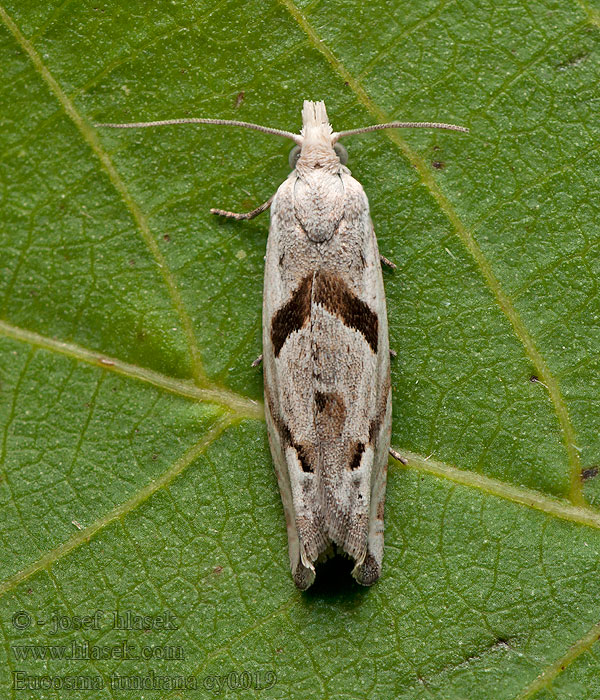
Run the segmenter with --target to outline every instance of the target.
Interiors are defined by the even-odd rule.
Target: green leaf
[[[12,0],[0,6],[1,87],[0,230],[0,533],[0,687],[4,698],[227,698],[590,699],[600,694],[600,563],[599,317],[598,146],[600,11],[586,0],[525,2],[329,2],[83,3]],[[210,125],[115,132],[94,127],[97,122],[202,116],[238,119],[296,131],[303,99],[325,99],[335,130],[395,119],[448,121],[469,126],[472,133],[390,131],[348,138],[349,165],[369,196],[381,252],[399,265],[385,277],[394,365],[394,447],[408,458],[408,465],[390,464],[383,577],[372,589],[361,589],[330,562],[307,593],[296,592],[289,574],[284,519],[262,420],[262,373],[249,365],[261,351],[260,316],[267,215],[250,222],[218,221],[209,208],[251,209],[266,200],[286,176],[288,144],[272,136]],[[144,615],[147,629],[115,629],[111,615]],[[135,685],[162,682],[162,691]]]

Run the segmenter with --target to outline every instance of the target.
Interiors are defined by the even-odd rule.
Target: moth
[[[392,264],[380,255],[365,192],[347,167],[347,152],[339,141],[347,136],[389,128],[423,127],[467,131],[464,127],[441,123],[391,122],[335,133],[330,125],[324,102],[303,101],[301,134],[233,120],[194,118],[97,126],[138,127],[196,123],[238,126],[291,139],[296,144],[290,153],[291,173],[267,202],[250,212],[241,214],[214,208],[213,213],[240,220],[253,218],[270,207],[271,219],[266,251],[263,305],[263,349],[265,412],[269,441],[285,513],[292,576],[298,589],[306,589],[315,581],[315,564],[334,552],[349,556],[354,563],[352,574],[358,583],[368,586],[376,582],[381,574],[384,544],[384,509],[388,454],[390,450],[392,406],[388,328],[381,262]]]

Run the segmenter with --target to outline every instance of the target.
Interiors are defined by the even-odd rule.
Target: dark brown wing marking
[[[346,418],[346,405],[341,395],[337,393],[332,393],[316,391],[314,396],[319,426],[322,427],[328,436],[338,436],[342,433]]]
[[[365,448],[365,443],[359,442],[354,445],[352,452],[351,458],[349,462],[349,466],[350,470],[356,470],[360,465]]]
[[[301,466],[304,472],[313,473],[314,469],[312,462],[314,461],[314,449],[297,443],[294,439],[289,428],[275,410],[270,393],[265,384],[265,398],[268,404],[270,413],[280,437],[284,449],[288,446],[293,447],[296,453]]]
[[[335,274],[324,270],[318,270],[315,275],[313,294],[313,301],[321,305],[331,313],[339,317],[345,325],[354,329],[362,334],[374,353],[377,353],[378,343],[378,316],[365,302],[360,299],[351,291],[342,278]]]
[[[276,312],[271,324],[271,339],[273,344],[275,357],[278,357],[281,350],[287,339],[292,333],[301,329],[310,318],[312,285],[313,285],[313,275],[311,274],[304,278],[289,300]]]

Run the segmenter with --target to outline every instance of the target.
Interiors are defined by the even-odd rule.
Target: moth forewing
[[[380,577],[383,554],[384,506],[392,411],[387,316],[379,253],[366,195],[345,165],[347,154],[338,142],[341,137],[387,128],[422,127],[469,131],[463,127],[440,123],[395,122],[335,133],[329,124],[324,103],[305,101],[302,112],[303,126],[300,135],[240,121],[199,118],[128,124],[102,124],[98,126],[137,127],[192,123],[240,126],[288,138],[298,144],[289,156],[293,170],[271,199],[245,215],[213,208],[214,213],[238,219],[250,219],[272,206],[265,267],[263,313],[263,349],[265,412],[269,439],[286,518],[292,575],[298,588],[307,589],[315,579],[315,563],[331,549],[344,553],[354,560],[353,576],[362,585],[371,585]]]

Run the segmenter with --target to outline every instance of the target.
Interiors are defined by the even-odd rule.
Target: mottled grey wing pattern
[[[363,188],[343,167],[340,174],[319,173],[316,179],[293,172],[277,191],[271,210],[271,233],[267,246],[263,316],[263,346],[265,381],[265,407],[270,440],[287,522],[291,566],[296,585],[306,589],[314,579],[314,563],[333,543],[356,561],[353,573],[359,582],[368,585],[379,578],[383,553],[383,504],[391,423],[391,400],[387,322],[384,292],[377,245]]]

